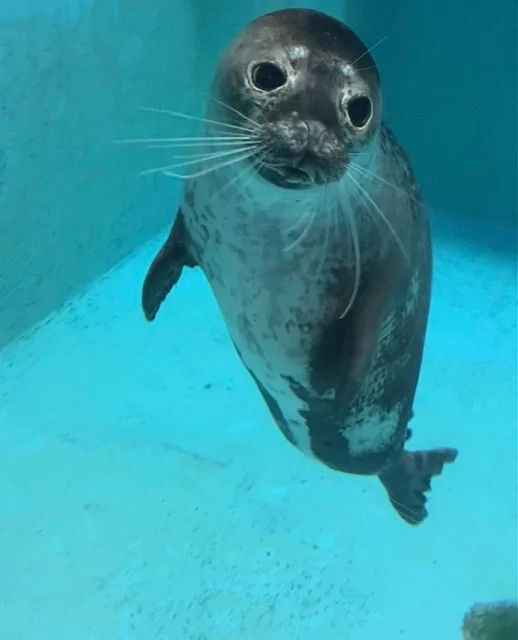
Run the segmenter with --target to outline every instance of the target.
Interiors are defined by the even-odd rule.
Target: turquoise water
[[[236,357],[209,289],[200,272],[187,272],[152,326],[143,321],[139,306],[140,285],[148,264],[163,238],[156,238],[28,335],[0,353],[0,415],[0,640],[180,640],[285,639],[356,640],[457,640],[463,613],[475,602],[517,596],[517,561],[516,252],[511,235],[473,227],[434,212],[435,288],[424,365],[417,398],[413,446],[451,445],[460,448],[459,460],[434,482],[428,521],[416,530],[403,523],[390,507],[378,481],[344,476],[328,471],[296,452],[277,431],[256,389]]]
[[[0,0],[0,569],[0,640],[460,640],[462,616],[474,603],[518,598],[518,421],[516,189],[516,60],[507,54],[516,45],[515,0],[458,0],[445,12],[437,4],[403,0],[315,0],[311,4],[345,18],[371,46],[392,33],[374,52],[382,70],[388,120],[409,152],[426,194],[435,202],[451,203],[452,212],[431,211],[435,252],[433,302],[412,430],[412,448],[457,447],[460,456],[433,484],[427,521],[416,529],[397,517],[377,479],[339,475],[302,456],[283,438],[231,344],[214,299],[200,271],[187,271],[152,325],[145,322],[139,305],[142,280],[168,229],[149,240],[175,210],[180,195],[177,184],[162,176],[139,178],[137,172],[162,163],[152,151],[113,145],[113,138],[185,134],[178,122],[138,111],[143,104],[201,114],[199,92],[212,72],[217,51],[251,16],[280,6],[275,0],[238,3],[225,12],[212,0],[158,3],[93,0]],[[86,284],[82,292],[30,330],[25,329]],[[136,251],[92,283],[92,279],[138,245]],[[496,99],[487,100],[487,80]]]

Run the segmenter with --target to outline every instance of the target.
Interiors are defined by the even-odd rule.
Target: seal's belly
[[[250,203],[246,200],[228,202],[211,194],[221,192],[221,184],[197,183],[195,193],[187,194],[182,207],[188,232],[193,244],[192,250],[210,285],[220,307],[232,338],[245,357],[245,353],[254,353],[263,359],[274,372],[282,362],[294,362],[297,368],[308,359],[313,328],[322,325],[336,316],[339,302],[326,294],[328,284],[331,279],[332,249],[330,243],[324,248],[326,228],[313,223],[312,242],[304,246],[299,243],[294,251],[283,232],[282,219],[286,220],[286,204],[282,202],[269,203],[268,211],[258,209],[250,212]],[[309,213],[299,209],[294,213],[302,219]],[[341,254],[343,261],[347,257],[342,247],[334,250]],[[202,204],[210,201],[210,206]]]
[[[241,353],[246,365],[258,375],[262,368],[260,378],[266,384],[270,378],[278,377],[280,371],[289,375],[295,371],[306,371],[315,324],[322,324],[323,304],[318,291],[312,291],[309,283],[305,277],[283,265],[281,270],[278,263],[261,262],[261,256],[254,255],[253,251],[248,252],[246,262],[242,263],[237,255],[227,250],[218,265],[219,277],[214,277],[215,269],[207,265],[202,265],[221,310],[232,338]],[[218,260],[218,256],[212,254],[208,263]]]
[[[292,274],[278,275],[275,283],[271,282],[267,273],[259,273],[246,267],[224,269],[226,276],[223,280],[213,280],[211,285],[225,319],[228,330],[246,366],[277,404],[289,431],[287,435],[297,447],[307,454],[311,454],[311,446],[308,428],[300,414],[307,407],[293,392],[291,385],[293,381],[305,388],[309,388],[309,353],[311,337],[310,312],[317,312],[316,298],[308,301],[303,281]]]
[[[314,345],[320,343],[321,333],[341,315],[352,291],[354,278],[354,259],[343,237],[329,237],[323,217],[321,225],[313,226],[305,243],[302,238],[294,251],[290,251],[278,223],[285,211],[266,212],[210,199],[204,188],[197,183],[196,194],[186,197],[182,206],[189,237],[193,244],[191,250],[211,286],[231,337],[244,363],[256,380],[277,423],[288,439],[302,451],[342,470],[348,470],[349,455],[362,457],[366,452],[383,449],[399,424],[399,408],[392,414],[381,407],[375,396],[382,393],[388,373],[376,364],[364,380],[369,392],[364,395],[362,407],[343,418],[343,423],[333,425],[320,409],[331,401],[330,391],[315,391],[310,375]],[[351,267],[350,290],[337,292],[335,271]],[[319,440],[328,440],[329,429],[333,430],[333,460],[319,450]],[[340,290],[349,279],[341,273]],[[368,261],[368,245],[361,255]]]
[[[190,236],[199,243],[196,257],[212,289],[230,335],[245,365],[278,405],[292,435],[291,441],[305,453],[311,454],[309,431],[300,413],[308,407],[293,392],[292,383],[310,389],[309,368],[311,348],[315,340],[315,331],[324,326],[336,315],[338,302],[326,294],[326,282],[332,277],[330,267],[319,244],[303,253],[286,251],[286,244],[275,227],[260,235],[254,230],[258,223],[225,224],[226,215],[239,220],[239,211],[227,211],[214,212],[214,218],[205,218],[201,223],[191,210],[186,217]]]

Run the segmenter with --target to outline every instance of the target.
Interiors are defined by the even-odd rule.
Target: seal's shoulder
[[[411,170],[411,165],[410,160],[404,148],[391,128],[384,122],[382,122],[380,131],[381,139],[380,141],[383,154],[389,156],[399,164],[406,166]]]
[[[380,144],[383,155],[389,163],[391,176],[390,181],[396,186],[406,192],[412,205],[412,208],[418,210],[422,208],[422,199],[420,190],[416,179],[411,161],[405,149],[391,128],[384,121],[381,126],[380,136]]]

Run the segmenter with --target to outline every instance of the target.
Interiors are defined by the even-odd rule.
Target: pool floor
[[[456,446],[460,457],[434,482],[427,522],[415,529],[399,520],[376,479],[347,477],[327,470],[295,451],[276,429],[253,383],[238,361],[206,283],[199,272],[187,272],[153,324],[144,322],[139,305],[141,280],[160,241],[156,239],[32,333],[0,353],[0,640],[288,640],[459,640],[462,615],[475,601],[517,597],[517,459],[516,262],[496,252],[438,237],[436,247],[434,297],[424,365],[416,403],[412,447]]]

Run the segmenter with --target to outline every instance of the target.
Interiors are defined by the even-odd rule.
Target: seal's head
[[[381,120],[381,107],[379,77],[376,66],[366,47],[353,31],[337,20],[316,10],[288,9],[267,14],[251,22],[228,47],[221,60],[215,75],[213,91],[220,109],[223,103],[228,107],[217,115],[242,126],[244,121],[238,114],[256,124],[255,132],[264,153],[257,169],[263,178],[278,186],[286,188],[305,188],[337,181],[344,175],[351,159],[365,149],[376,136]]]

